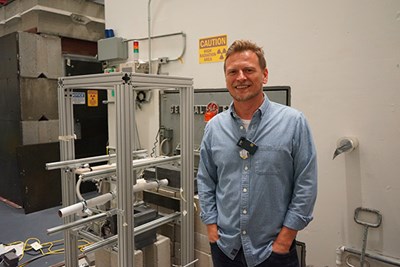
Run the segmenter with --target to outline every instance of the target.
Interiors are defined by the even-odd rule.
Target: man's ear
[[[264,71],[263,84],[267,84],[268,80],[268,70],[266,67]]]

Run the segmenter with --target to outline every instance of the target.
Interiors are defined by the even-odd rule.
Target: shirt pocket
[[[254,155],[255,166],[255,170],[256,174],[263,175],[269,174],[270,175],[275,175],[280,173],[281,169],[282,159],[282,155],[283,151],[277,147],[270,145],[262,145],[264,146],[259,146],[258,149]]]

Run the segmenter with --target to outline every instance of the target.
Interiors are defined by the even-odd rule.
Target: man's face
[[[249,51],[238,52],[230,55],[225,63],[226,65],[225,75],[226,81],[226,85],[231,95],[235,100],[239,102],[243,102],[254,98],[262,94],[262,90],[263,84],[266,84],[268,79],[268,73],[267,69],[262,70],[259,65],[259,61],[257,56],[254,52],[247,50]]]

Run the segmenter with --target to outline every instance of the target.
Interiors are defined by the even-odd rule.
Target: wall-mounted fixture
[[[350,152],[357,148],[359,144],[358,139],[354,137],[343,137],[339,139],[338,138],[336,149],[334,152],[333,159],[334,159],[339,155],[345,152]]]

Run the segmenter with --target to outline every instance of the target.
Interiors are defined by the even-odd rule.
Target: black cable
[[[36,256],[40,254],[42,253],[39,251],[33,251],[35,250],[31,251],[25,250],[24,253],[25,254],[32,256]]]
[[[28,264],[33,262],[34,261],[46,256],[51,255],[56,255],[54,254],[42,254],[40,255],[39,255],[24,262],[25,263],[21,263],[17,266],[21,267],[29,265]]]
[[[158,137],[160,133],[161,128],[159,128],[155,138],[155,141],[153,145],[152,151],[150,155],[152,158],[155,154],[156,146],[157,146],[158,142]]]

